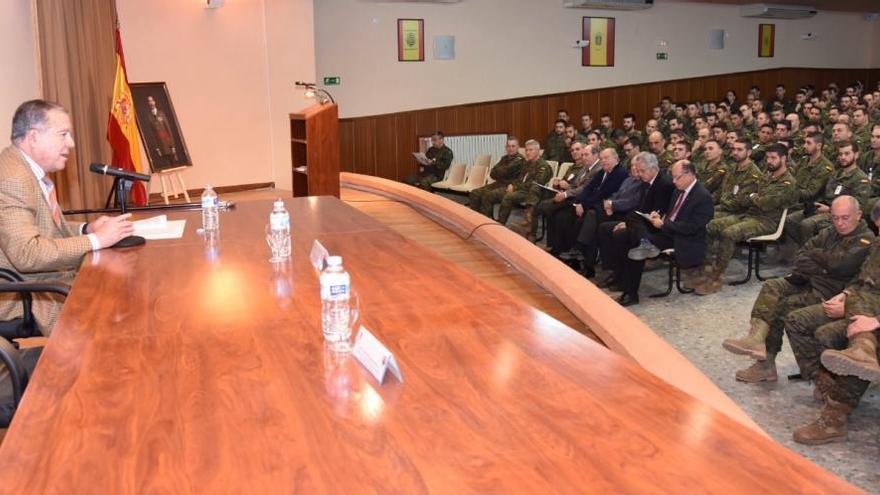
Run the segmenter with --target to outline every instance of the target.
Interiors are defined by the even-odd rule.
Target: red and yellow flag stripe
[[[774,57],[775,39],[775,24],[759,24],[759,39],[758,41],[759,57]]]
[[[593,17],[583,17],[583,39],[589,41],[589,46],[582,49],[582,66],[602,66],[609,67],[614,66],[615,30],[615,18]]]
[[[128,82],[121,42],[121,35],[117,28],[116,33],[116,71],[113,90],[112,104],[108,124],[107,138],[112,149],[112,165],[126,170],[141,173],[148,173],[142,161],[138,126],[132,96]],[[131,200],[134,204],[142,206],[147,204],[147,193],[143,182],[134,181],[131,192]]]

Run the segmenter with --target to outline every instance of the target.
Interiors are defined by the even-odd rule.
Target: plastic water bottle
[[[338,256],[329,256],[327,262],[327,267],[321,272],[320,283],[322,306],[322,328],[324,337],[326,341],[336,344],[347,342],[351,334],[351,320],[350,295],[351,289],[350,276],[342,266],[342,258]]]
[[[219,230],[219,216],[218,197],[210,185],[207,185],[201,196],[202,218],[203,228],[205,232],[213,232]]]
[[[290,219],[289,214],[285,207],[283,200],[279,199],[274,202],[269,221],[270,226],[271,246],[273,258],[276,259],[289,257],[291,253],[290,238]]]

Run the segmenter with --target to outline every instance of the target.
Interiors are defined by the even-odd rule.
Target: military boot
[[[847,436],[847,423],[848,415],[853,410],[851,406],[826,398],[826,404],[822,410],[818,419],[813,422],[794,431],[793,436],[793,440],[799,443],[809,445],[819,445],[841,440],[846,440]]]
[[[750,367],[740,370],[735,373],[736,380],[748,383],[754,383],[776,381],[778,380],[775,362],[775,354],[768,354],[767,359],[755,361]]]
[[[821,356],[821,362],[830,371],[840,375],[851,375],[867,381],[880,381],[880,366],[877,359],[877,339],[873,332],[864,332],[854,336],[850,341],[849,347],[844,351],[832,350],[825,350]]]
[[[513,227],[517,232],[525,237],[529,238],[532,231],[533,217],[533,208],[527,207],[523,213],[523,220],[516,222],[512,224]],[[530,240],[534,241],[533,240],[534,235],[532,235]]]
[[[762,360],[766,359],[766,351],[765,340],[769,332],[769,325],[761,319],[757,318],[752,318],[750,322],[750,329],[747,335],[738,339],[727,339],[723,341],[722,346],[725,350],[735,354],[750,355],[758,360]]]

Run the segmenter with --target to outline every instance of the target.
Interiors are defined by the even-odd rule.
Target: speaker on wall
[[[714,49],[719,50],[724,49],[724,43],[725,31],[722,29],[711,29],[709,32],[709,45],[710,49]]]

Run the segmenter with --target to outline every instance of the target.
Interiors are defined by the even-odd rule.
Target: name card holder
[[[329,251],[316,239],[313,244],[310,254],[310,261],[317,273],[320,275],[326,265],[326,261],[329,256]]]
[[[385,376],[389,371],[395,376],[400,383],[404,382],[400,368],[393,355],[372,333],[361,325],[352,350],[354,356],[374,377],[382,385]]]

